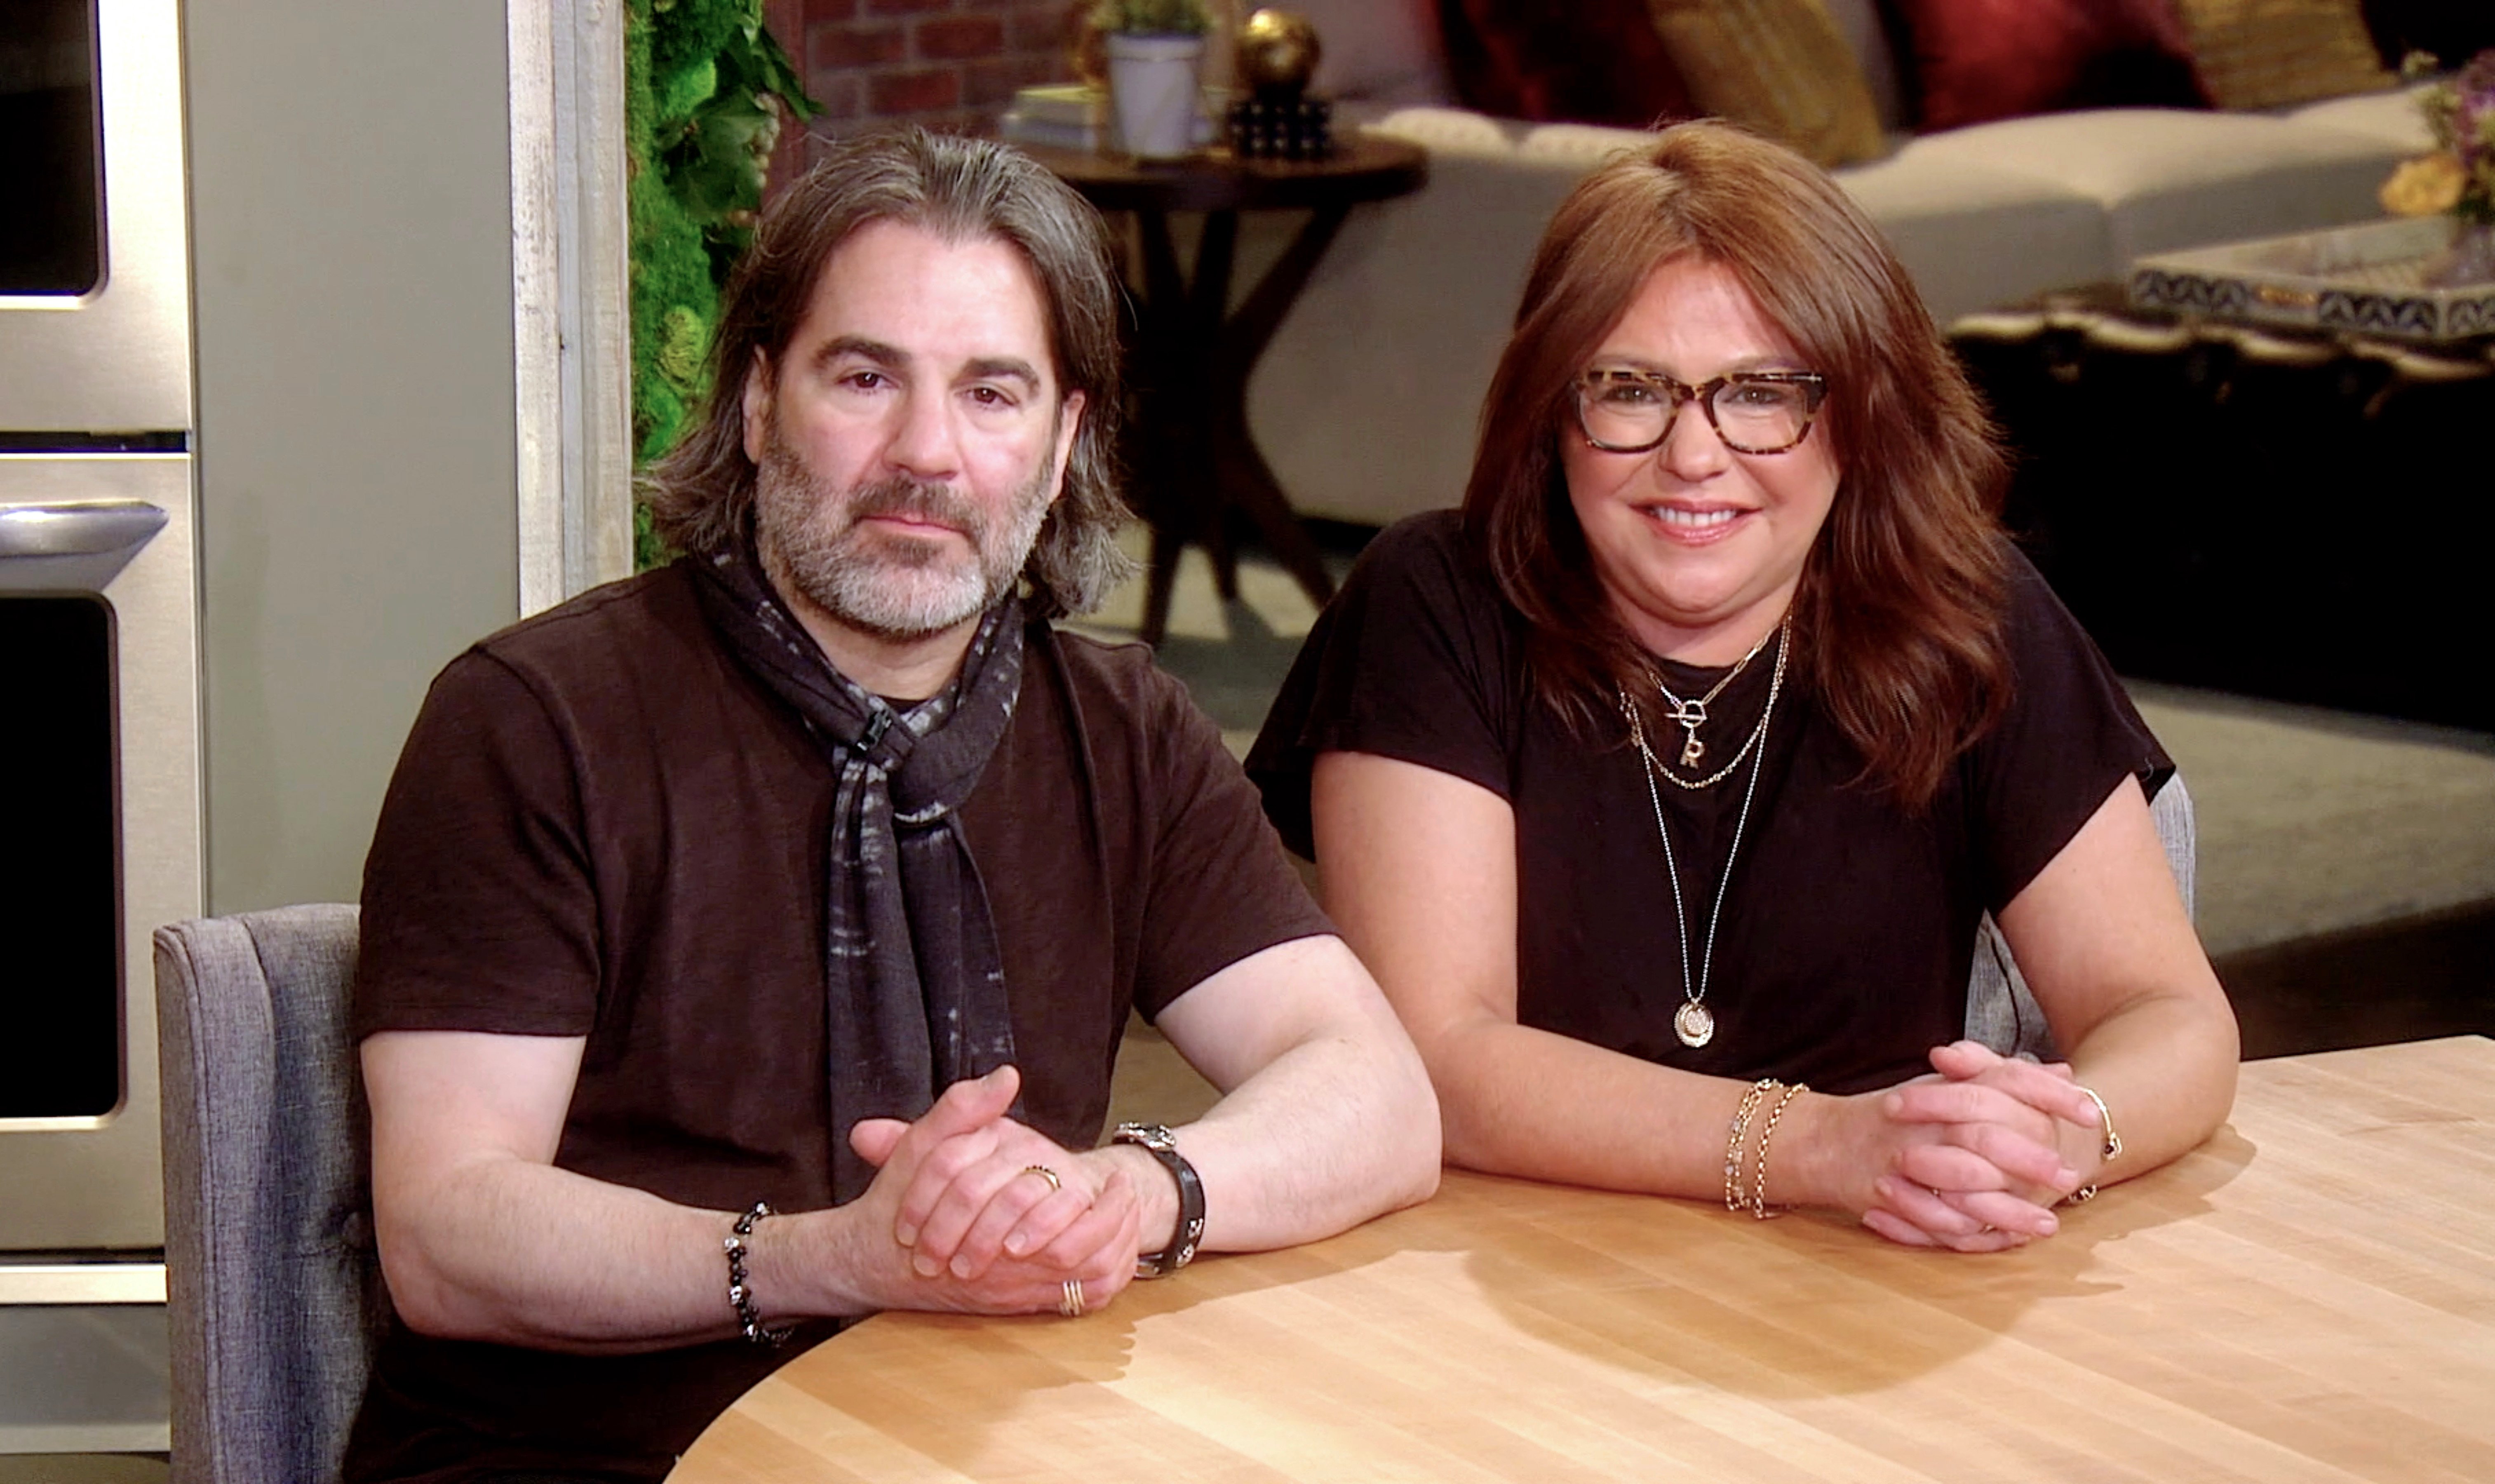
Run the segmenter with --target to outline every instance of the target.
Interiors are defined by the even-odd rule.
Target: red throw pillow
[[[1564,5],[1543,0],[1440,0],[1439,12],[1452,83],[1461,103],[1493,115],[1537,121],[1566,121],[1643,127],[1694,112],[1686,89],[1649,16],[1646,0],[1572,0]]]
[[[2211,101],[2193,62],[2187,38],[2166,0],[1893,0],[1911,39],[1922,129],[1928,133],[2011,116],[2095,107],[2209,107]]]

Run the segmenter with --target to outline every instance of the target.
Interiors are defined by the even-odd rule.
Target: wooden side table
[[[1154,532],[1143,638],[1156,644],[1164,634],[1177,564],[1186,544],[1202,544],[1213,559],[1222,598],[1236,598],[1236,562],[1225,531],[1228,512],[1243,511],[1304,589],[1321,605],[1333,593],[1318,552],[1253,442],[1245,411],[1248,383],[1259,356],[1353,207],[1416,191],[1427,177],[1426,154],[1407,142],[1360,136],[1318,162],[1245,161],[1220,153],[1174,163],[1143,163],[1076,151],[1023,146],[1101,210],[1133,212],[1140,229],[1144,284],[1129,372],[1136,395],[1132,444],[1142,510]],[[1309,209],[1312,216],[1234,313],[1228,303],[1241,211]],[[1182,270],[1168,225],[1172,212],[1203,212],[1204,226],[1191,276]]]

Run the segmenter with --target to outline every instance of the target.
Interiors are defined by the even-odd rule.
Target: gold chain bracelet
[[[1766,1220],[1779,1213],[1771,1209],[1767,1201],[1769,1150],[1771,1140],[1783,1114],[1796,1097],[1808,1091],[1807,1084],[1797,1082],[1786,1087],[1783,1094],[1770,1113],[1759,1137],[1750,1194],[1750,1209],[1755,1219]]]
[[[1737,1213],[1747,1209],[1747,1199],[1740,1190],[1740,1171],[1742,1143],[1750,1121],[1768,1092],[1782,1084],[1771,1078],[1761,1078],[1749,1087],[1730,1124],[1724,1165],[1725,1199],[1728,1210]]]

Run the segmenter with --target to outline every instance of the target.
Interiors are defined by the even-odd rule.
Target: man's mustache
[[[952,527],[976,541],[984,536],[984,521],[975,503],[963,497],[950,485],[896,477],[861,488],[847,504],[847,523],[852,526],[865,519],[896,516]]]

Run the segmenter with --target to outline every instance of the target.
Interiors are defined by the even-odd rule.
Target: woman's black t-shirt
[[[1705,1048],[1682,1046],[1671,1028],[1683,998],[1682,941],[1648,786],[1624,724],[1606,714],[1603,734],[1581,738],[1525,688],[1525,627],[1446,510],[1413,517],[1378,536],[1309,637],[1247,763],[1270,816],[1292,850],[1310,855],[1309,774],[1318,753],[1354,750],[1412,762],[1477,784],[1510,802],[1517,823],[1519,1021],[1664,1065],[1740,1079],[1773,1075],[1840,1094],[1886,1086],[1928,1070],[1927,1049],[1959,1037],[1979,917],[2009,903],[2062,849],[2128,773],[2152,795],[2173,769],[2097,650],[2023,557],[2015,557],[2007,627],[2015,695],[2002,720],[1956,762],[1931,804],[1912,813],[1862,775],[1862,757],[1817,706],[1798,669],[1787,671],[1759,759],[1705,789],[1658,788],[1680,881],[1690,975],[1700,976],[1717,889],[1754,766],[1761,769],[1717,922],[1705,997],[1717,1030]],[[1718,695],[1701,733],[1709,774],[1731,757],[1758,721],[1772,680],[1772,646]],[[1705,694],[1725,672],[1657,662],[1677,695]],[[1681,741],[1677,729],[1649,743],[1671,764]]]

